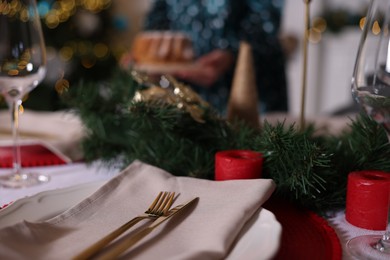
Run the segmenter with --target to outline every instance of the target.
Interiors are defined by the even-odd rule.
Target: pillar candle
[[[244,179],[249,179],[260,178],[261,176],[263,160],[263,156],[262,153],[249,150],[229,150],[225,151],[221,151],[216,153],[215,158],[215,180],[221,180]]]
[[[387,227],[388,218],[390,191],[390,173],[372,170],[370,171],[361,171],[353,172],[348,175],[347,195],[346,202],[346,220],[353,225],[362,228],[372,230],[383,230]]]

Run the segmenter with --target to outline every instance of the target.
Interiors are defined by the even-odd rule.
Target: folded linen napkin
[[[43,141],[48,144],[74,161],[79,160],[83,158],[82,150],[80,146],[81,140],[85,134],[82,122],[78,116],[70,111],[57,111],[53,112],[26,110],[20,115],[19,130],[20,139],[25,140],[38,140]],[[6,110],[0,110],[0,120],[2,123],[0,126],[0,140],[12,140],[11,131],[11,121],[9,112]]]
[[[218,182],[187,177],[176,177],[162,170],[139,161],[135,161],[119,175],[115,177],[93,194],[72,208],[49,220],[39,223],[23,222],[0,230],[0,259],[69,259],[111,231],[144,211],[151,203],[159,191],[174,191],[179,195],[173,205],[181,204],[195,197],[199,197],[197,204],[163,224],[126,253],[124,258],[149,259],[159,258],[170,259],[223,259],[230,251],[239,233],[246,223],[269,197],[275,188],[274,182],[268,179],[222,181]],[[131,230],[142,227],[142,223]]]

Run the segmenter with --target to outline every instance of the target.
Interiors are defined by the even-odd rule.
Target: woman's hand
[[[231,52],[224,50],[215,50],[202,56],[196,60],[197,67],[186,70],[185,69],[174,72],[172,75],[178,78],[198,85],[204,87],[209,87],[213,85],[223,74],[233,67],[234,63],[234,56]]]

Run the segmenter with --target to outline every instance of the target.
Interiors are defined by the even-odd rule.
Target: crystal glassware
[[[0,175],[0,185],[5,187],[16,188],[29,186],[48,181],[48,176],[36,173],[28,173],[23,170],[21,166],[21,158],[20,147],[18,143],[19,112],[22,102],[22,98],[39,84],[43,79],[46,74],[46,53],[44,40],[39,17],[35,0],[2,0],[0,7],[0,91],[8,104],[11,116],[11,122],[13,141],[13,169],[10,174]]]
[[[362,33],[352,78],[352,95],[356,101],[370,117],[383,126],[387,133],[388,141],[390,141],[390,1],[386,0],[372,0],[369,6]],[[360,259],[390,259],[390,230],[388,224],[387,229],[383,235],[366,235],[353,238],[347,242],[347,249],[350,254]],[[388,201],[390,202],[390,191]]]

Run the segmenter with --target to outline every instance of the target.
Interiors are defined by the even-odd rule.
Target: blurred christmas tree
[[[112,2],[111,0],[37,0],[38,10],[41,17],[43,31],[47,48],[48,70],[46,78],[35,90],[31,92],[24,102],[24,107],[37,110],[55,110],[64,108],[59,95],[68,88],[78,84],[79,80],[88,80],[92,79],[96,80],[108,78],[111,74],[112,68],[115,67],[119,53],[110,46],[110,39],[116,32],[110,10]]]

